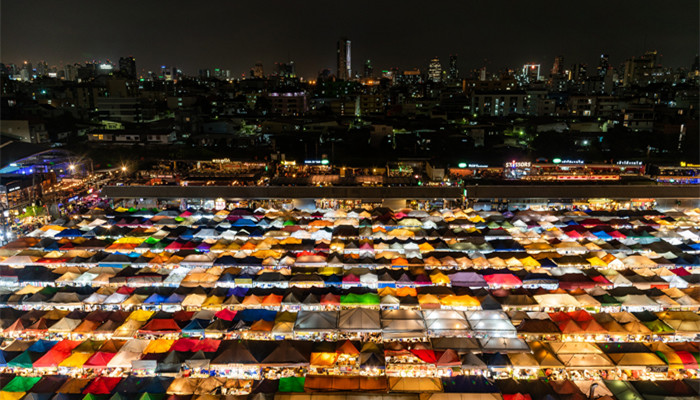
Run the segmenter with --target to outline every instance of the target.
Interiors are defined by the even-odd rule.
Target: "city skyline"
[[[407,69],[416,67],[427,70],[428,60],[437,55],[446,66],[449,54],[459,54],[459,69],[463,72],[484,66],[490,71],[514,68],[531,62],[549,66],[557,55],[563,55],[566,69],[574,62],[595,65],[601,53],[609,54],[611,66],[618,66],[628,58],[656,49],[662,56],[659,62],[668,67],[686,67],[691,64],[698,48],[697,25],[697,3],[678,2],[679,7],[662,6],[654,2],[617,2],[612,5],[594,1],[583,10],[577,10],[579,16],[575,21],[566,19],[563,5],[548,3],[534,10],[522,5],[511,5],[512,11],[498,16],[499,5],[476,4],[469,7],[448,7],[430,12],[420,29],[408,30],[411,22],[399,17],[414,7],[405,2],[402,9],[392,11],[380,4],[358,15],[364,8],[343,10],[342,14],[327,11],[338,18],[320,18],[320,4],[308,3],[298,6],[276,5],[289,12],[263,13],[254,6],[205,5],[201,10],[206,17],[181,15],[171,9],[157,10],[149,4],[140,5],[140,12],[119,18],[123,10],[99,4],[86,4],[70,7],[38,1],[29,6],[24,3],[3,3],[2,24],[2,62],[11,63],[46,61],[49,65],[63,65],[95,59],[116,61],[122,56],[132,55],[136,58],[138,71],[156,70],[160,66],[177,67],[192,75],[202,68],[230,68],[233,77],[239,77],[259,62],[267,66],[266,75],[275,62],[295,61],[298,76],[314,79],[322,69],[336,70],[336,45],[339,38],[346,37],[353,41],[353,74],[360,73],[364,60],[372,60],[376,72],[393,67]],[[224,19],[230,7],[238,14],[254,16],[227,23]],[[95,26],[89,18],[107,12],[115,15]],[[33,21],[42,28],[26,29],[26,20]],[[444,35],[430,36],[431,26]],[[465,11],[473,17],[460,20]],[[550,29],[533,29],[544,24]]]

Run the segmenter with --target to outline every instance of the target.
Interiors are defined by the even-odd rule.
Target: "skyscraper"
[[[564,72],[564,60],[563,56],[556,56],[551,70],[550,72],[550,76],[558,76],[563,74]]]
[[[372,61],[368,59],[365,63],[364,65],[363,76],[365,78],[371,78],[373,75],[373,68],[371,62]]]
[[[457,82],[459,79],[459,73],[457,65],[457,56],[456,54],[454,55],[450,55],[448,73],[448,77],[447,75],[448,80],[452,83]]]
[[[256,63],[252,69],[251,68],[250,74],[252,78],[263,78],[264,76],[264,72],[263,65],[261,62],[257,62],[259,63]]]
[[[598,75],[603,78],[606,76],[610,67],[609,60],[609,58],[607,54],[601,54],[598,67]]]
[[[531,83],[536,82],[540,80],[540,64],[525,64],[523,67],[521,76],[522,82],[527,83]]]
[[[436,58],[431,59],[429,64],[428,73],[428,79],[434,82],[440,82],[442,73],[442,67],[439,58],[435,57]]]
[[[136,68],[135,59],[132,55],[127,57],[120,57],[119,62],[119,71],[121,75],[127,78],[132,79],[136,79],[137,75]]]
[[[352,77],[351,72],[351,41],[347,38],[341,38],[337,43],[337,79],[342,80],[347,80]]]

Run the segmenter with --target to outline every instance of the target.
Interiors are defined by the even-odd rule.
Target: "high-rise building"
[[[135,58],[132,55],[127,57],[120,57],[119,62],[119,71],[121,75],[127,78],[132,79],[136,79],[137,77]]]
[[[601,78],[605,78],[606,74],[607,75],[610,68],[609,60],[609,56],[606,54],[601,54],[598,67],[598,74]]]
[[[550,72],[550,76],[558,76],[563,74],[564,70],[564,60],[563,56],[556,56],[551,70]]]
[[[365,63],[364,65],[363,76],[365,78],[371,78],[373,75],[373,68],[371,62],[372,61],[368,59]]]
[[[429,64],[428,71],[428,80],[435,82],[441,82],[442,68],[439,58],[435,57],[435,58],[431,59]]]
[[[457,82],[459,79],[459,72],[457,64],[458,57],[455,53],[455,55],[450,55],[449,61],[448,74],[447,79],[452,83]]]
[[[67,81],[76,81],[78,78],[78,71],[79,65],[75,64],[67,64],[64,68],[64,79]]]
[[[261,62],[257,62],[251,70],[250,74],[252,78],[263,78],[264,76],[263,64]]]
[[[647,51],[645,54],[638,58],[633,57],[633,58],[626,60],[623,79],[623,86],[627,87],[634,84],[638,84],[645,85],[651,83],[651,77],[657,68],[657,51]]]
[[[351,41],[347,38],[341,38],[337,43],[337,79],[342,80],[347,80],[352,77],[351,72]]]
[[[290,61],[287,63],[275,63],[276,69],[276,75],[281,77],[288,78],[296,78],[295,67],[294,61]]]
[[[586,79],[587,75],[587,64],[574,64],[571,69],[569,73],[569,80],[578,83],[582,83]]]
[[[47,76],[49,71],[49,67],[45,61],[41,61],[37,64],[36,69],[36,76],[39,77]]]
[[[529,83],[536,82],[540,80],[540,72],[541,64],[524,64],[522,71],[521,78],[524,83]]]

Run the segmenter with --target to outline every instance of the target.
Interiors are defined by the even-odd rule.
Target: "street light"
[[[126,172],[127,168],[126,166],[122,166],[121,169],[122,172]]]
[[[70,163],[69,168],[72,172],[73,171],[75,170],[75,165],[71,164]]]

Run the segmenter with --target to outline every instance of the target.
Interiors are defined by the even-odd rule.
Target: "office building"
[[[347,80],[352,77],[351,72],[351,41],[346,38],[341,38],[337,43],[337,79],[342,80]]]
[[[433,82],[441,82],[442,68],[439,58],[435,57],[435,58],[431,59],[429,64],[428,71],[428,79]]]

